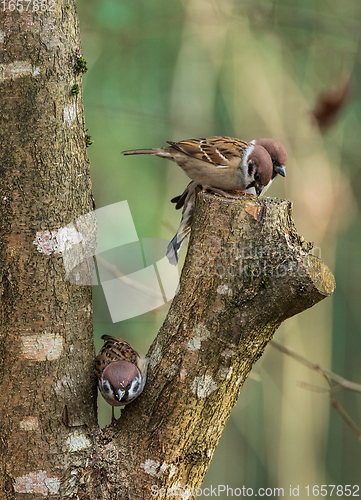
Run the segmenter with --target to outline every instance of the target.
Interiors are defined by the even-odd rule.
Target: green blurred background
[[[361,0],[251,0],[247,1],[225,0],[77,0],[83,51],[90,71],[82,78],[86,125],[95,143],[89,149],[94,197],[98,208],[123,200],[128,200],[139,238],[172,238],[181,216],[168,201],[181,192],[189,180],[176,164],[151,157],[122,157],[120,150],[164,146],[166,141],[221,134],[249,140],[259,137],[274,137],[285,144],[289,156],[286,180],[278,177],[266,195],[293,200],[295,223],[300,234],[320,249],[321,257],[335,274],[337,286],[334,295],[302,314],[287,321],[275,334],[275,338],[316,363],[356,382],[361,382],[361,341],[360,190],[361,104],[360,75]],[[307,498],[303,486],[319,484],[360,484],[361,445],[357,437],[330,406],[326,383],[322,377],[269,346],[247,380],[229,420],[203,486],[221,484],[253,488],[301,486],[300,498]],[[97,351],[102,344],[99,337],[106,332],[128,340],[142,355],[146,353],[166,314],[168,307],[113,325],[101,290],[98,286],[95,290],[94,325]],[[350,84],[346,102],[329,128],[321,132],[311,113],[323,93],[339,89],[348,80]],[[361,396],[351,392],[339,391],[336,397],[361,427]],[[110,422],[111,408],[100,400],[100,419],[102,427]]]

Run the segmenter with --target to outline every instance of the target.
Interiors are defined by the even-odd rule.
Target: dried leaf
[[[254,206],[246,205],[245,207],[245,211],[250,214],[253,218],[259,222],[264,222],[266,215],[266,208],[268,208],[264,205],[260,206]]]
[[[318,99],[314,110],[312,113],[320,129],[324,131],[335,124],[338,114],[345,105],[350,91],[350,80],[343,80],[337,89],[332,91],[326,92],[320,95]]]

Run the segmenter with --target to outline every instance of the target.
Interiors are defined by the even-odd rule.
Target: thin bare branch
[[[361,393],[361,384],[350,381],[331,371],[323,368],[317,364],[314,363],[309,360],[292,349],[281,344],[275,340],[271,340],[270,345],[277,349],[281,352],[290,356],[302,364],[313,370],[322,374],[328,379],[332,380],[344,389],[353,391]]]
[[[300,383],[300,386],[316,392],[328,392],[330,395],[330,404],[338,413],[344,421],[357,436],[361,441],[361,430],[338,401],[335,395],[335,391],[341,388],[357,392],[361,392],[361,385],[350,381],[328,370],[321,368],[318,364],[314,364],[306,358],[290,348],[287,347],[272,339],[269,343],[281,352],[288,355],[309,368],[321,374],[325,379],[328,385],[328,389],[323,389],[313,385],[312,384]],[[331,380],[336,381],[336,385],[331,385]]]

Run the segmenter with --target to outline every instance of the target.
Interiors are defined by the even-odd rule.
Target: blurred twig
[[[115,277],[127,285],[148,295],[155,298],[160,299],[164,299],[163,296],[156,291],[141,283],[132,279],[120,272],[116,265],[111,264],[105,259],[98,254],[96,258],[98,264],[100,264],[107,270]]]
[[[270,344],[279,351],[293,358],[300,363],[321,374],[327,381],[329,388],[327,391],[330,395],[330,403],[339,414],[344,421],[358,437],[361,441],[361,430],[348,414],[341,404],[336,400],[335,391],[339,388],[350,390],[356,392],[361,393],[361,385],[346,379],[328,370],[324,369],[317,364],[310,361],[306,358],[295,351],[285,346],[274,340],[270,340]],[[331,381],[337,382],[333,385]]]

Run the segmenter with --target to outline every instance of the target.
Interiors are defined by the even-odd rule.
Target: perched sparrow
[[[148,359],[140,357],[138,353],[125,341],[108,335],[103,335],[104,343],[96,359],[96,366],[95,370],[98,378],[98,383],[100,391],[103,397],[112,407],[112,422],[114,422],[114,406],[122,406],[131,402],[139,396],[145,386]]]
[[[195,183],[229,197],[225,191],[242,191],[254,187],[258,195],[271,180],[273,170],[271,157],[262,146],[246,142],[238,139],[221,136],[208,137],[210,138],[193,139],[176,142],[167,141],[171,147],[122,151],[124,155],[143,154],[150,154],[169,159],[178,164]]]
[[[172,199],[171,202],[176,203],[176,209],[183,208],[181,221],[176,234],[168,245],[166,254],[170,263],[174,265],[177,264],[180,251],[183,244],[190,232],[193,216],[195,201],[195,189],[198,183],[191,181],[182,194]],[[286,173],[285,168],[287,160],[287,153],[285,148],[282,143],[270,138],[260,138],[250,142],[256,146],[261,146],[268,152],[271,157],[273,167],[272,176],[267,185],[263,188],[262,192],[257,194],[264,194],[270,186],[274,178],[279,174],[285,177]],[[256,194],[256,189],[253,186],[245,190],[246,193],[252,194]]]
[[[272,183],[274,178],[279,174],[284,177],[286,176],[286,171],[285,169],[287,161],[287,153],[285,148],[282,143],[273,139],[269,138],[262,138],[251,141],[251,144],[259,145],[265,148],[271,157],[273,166],[273,170],[271,180],[263,190],[261,194],[264,194],[268,189]],[[245,191],[251,194],[257,194],[254,188],[251,188]]]

